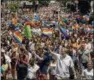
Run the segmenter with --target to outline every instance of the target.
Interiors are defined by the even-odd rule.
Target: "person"
[[[52,46],[48,46],[49,50],[51,54],[56,56],[57,59],[56,66],[55,74],[57,79],[69,79],[73,77],[71,75],[70,77],[69,67],[70,67],[74,74],[74,78],[76,78],[76,73],[75,72],[73,60],[71,58],[67,53],[66,55],[67,51],[66,53],[67,49],[63,47],[61,50],[62,53],[60,54],[58,54],[54,52],[50,49],[51,47]]]
[[[36,49],[39,51],[32,51],[32,54],[36,57],[34,58],[38,59],[38,64],[40,68],[38,72],[38,78],[36,79],[41,80],[48,79],[49,72],[48,74],[50,62],[52,58],[50,54],[47,49],[44,49],[44,50],[40,48]],[[37,54],[36,55],[36,53],[37,53]],[[38,54],[39,54],[39,55],[38,56]]]
[[[16,51],[14,51],[13,53],[12,51],[11,60],[11,71],[13,79],[16,79],[16,66],[18,57],[16,53]]]
[[[78,50],[80,62],[82,65],[82,67],[86,69],[87,68],[87,64],[89,60],[91,60],[90,52],[89,51],[85,49],[85,45],[83,44],[80,48],[80,50]]]
[[[91,41],[88,40],[90,39],[86,39],[85,46],[85,50],[87,50],[91,52],[94,51],[92,49],[92,45]]]
[[[6,72],[8,69],[8,64],[6,62],[5,56],[4,55],[5,51],[3,49],[1,52],[1,68],[0,66],[1,74],[1,78],[2,80],[6,80]]]
[[[46,48],[46,52],[44,52],[43,60],[41,61],[40,66],[40,71],[41,77],[44,79],[42,80],[46,79],[49,79],[48,75],[49,77],[49,66],[52,59],[52,57],[47,49]]]
[[[39,68],[40,67],[36,64],[34,59],[32,59],[34,58],[30,59],[28,68],[27,79],[25,80],[36,80],[37,76],[37,72]]]
[[[87,68],[82,71],[82,79],[87,79],[85,80],[89,79],[87,80],[93,80],[94,78],[94,72],[93,74],[94,71],[92,62],[88,62],[87,66],[89,66]]]
[[[5,53],[1,54],[5,57],[5,61],[7,68],[5,72],[5,78],[7,79],[10,73],[11,67],[11,59],[9,55],[7,53],[6,55],[6,50],[2,49],[2,51]]]
[[[56,80],[55,75],[56,63],[55,57],[53,57],[53,60],[51,62],[49,68],[50,66],[49,70],[49,74],[50,80]]]
[[[25,80],[27,75],[28,69],[28,57],[25,52],[23,48],[21,48],[22,55],[20,52],[19,57],[19,58],[17,62],[16,68],[17,74],[17,80]]]

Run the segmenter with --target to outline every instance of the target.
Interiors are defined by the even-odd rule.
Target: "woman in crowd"
[[[1,79],[4,79],[2,80],[6,79],[6,72],[8,69],[8,63],[7,65],[6,61],[4,54],[4,51],[0,52],[2,53],[1,56]]]
[[[39,69],[39,67],[36,63],[35,59],[30,59],[28,67],[27,79],[25,80],[36,80],[37,78],[37,72]]]
[[[28,69],[28,58],[27,54],[24,47],[24,50],[23,48],[19,49],[21,50],[21,53],[19,53],[19,56],[16,67],[17,73],[17,80],[25,80],[27,75]]]
[[[11,71],[13,79],[16,79],[16,74],[17,76],[16,69],[16,68],[18,57],[16,53],[16,51],[14,51],[13,53],[12,51],[11,60]]]
[[[87,68],[82,71],[82,79],[87,79],[85,80],[89,79],[87,80],[93,80],[94,79],[94,75],[93,71],[94,73],[93,64],[92,62],[88,62],[87,67]]]

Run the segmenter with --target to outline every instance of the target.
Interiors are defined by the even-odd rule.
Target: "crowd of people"
[[[90,22],[90,18],[89,14],[83,15],[78,11],[79,12],[70,12],[72,11],[66,12],[62,12],[60,8],[60,6],[56,7],[52,5],[49,6],[40,8],[36,13],[33,12],[28,9],[21,9],[16,13],[8,13],[3,10],[1,15],[2,17],[2,24],[1,30],[2,28],[1,41],[1,76],[2,80],[4,80],[8,79],[10,74],[11,74],[13,80],[48,80],[55,80],[62,79],[60,80],[73,79],[91,79],[93,80],[94,76],[93,75],[94,69],[93,60],[94,62],[93,43],[93,34],[94,30],[93,29],[94,25]],[[22,34],[23,39],[20,45],[13,37],[13,35],[15,31],[17,31]],[[28,37],[23,34],[24,28],[27,25],[31,26],[30,27],[32,36],[28,38]],[[50,35],[42,35],[42,29],[45,29],[43,28],[50,29],[53,31]]]

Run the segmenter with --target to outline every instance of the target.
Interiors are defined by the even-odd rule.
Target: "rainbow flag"
[[[17,43],[22,44],[23,37],[22,36],[20,32],[16,31],[15,31],[13,35],[14,38]]]
[[[42,34],[44,35],[51,36],[53,32],[53,30],[51,29],[42,29]]]
[[[61,28],[59,28],[61,33],[63,34],[65,39],[68,39],[69,37],[68,32],[67,34],[67,29],[63,28],[59,27]]]

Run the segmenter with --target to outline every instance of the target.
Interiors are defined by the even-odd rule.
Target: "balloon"
[[[31,36],[32,38],[31,29],[30,25],[26,25],[24,28],[24,34],[27,38],[31,38]]]

